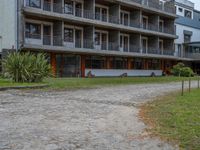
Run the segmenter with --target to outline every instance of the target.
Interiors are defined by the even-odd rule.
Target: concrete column
[[[106,57],[106,69],[111,69],[112,68],[111,65],[111,61],[112,57],[108,56],[110,57]]]
[[[50,57],[51,61],[51,63],[52,73],[55,78],[56,76],[56,54],[55,53],[51,53],[50,55],[51,59]]]
[[[132,58],[128,58],[128,62],[127,60],[128,64],[127,66],[129,71],[130,70],[132,69]]]

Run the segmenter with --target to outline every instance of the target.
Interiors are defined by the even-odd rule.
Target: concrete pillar
[[[81,55],[81,77],[85,77],[85,55]]]
[[[51,61],[51,63],[52,73],[55,78],[56,76],[56,54],[55,53],[51,53],[50,55],[51,59],[50,57]]]
[[[128,65],[127,66],[128,70],[131,70],[132,68],[132,58],[128,58],[128,62],[127,60]]]
[[[106,69],[112,69],[111,62],[112,57],[108,56],[110,57],[106,57]]]

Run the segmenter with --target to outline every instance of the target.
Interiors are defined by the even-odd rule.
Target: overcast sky
[[[200,0],[189,0],[192,1],[194,4],[195,2],[195,9],[199,10],[200,12]]]

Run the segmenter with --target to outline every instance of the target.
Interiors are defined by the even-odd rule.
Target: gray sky
[[[195,9],[199,10],[200,12],[200,0],[189,0],[192,1],[194,4],[195,2]]]

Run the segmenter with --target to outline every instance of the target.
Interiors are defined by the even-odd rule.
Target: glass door
[[[102,33],[101,38],[102,43],[101,44],[101,49],[103,50],[107,50],[107,44],[108,46],[107,39],[107,34],[106,33]]]
[[[148,18],[144,16],[143,19],[143,23],[142,26],[143,24],[143,29],[148,29]]]
[[[76,2],[75,7],[75,15],[78,17],[82,17],[82,3],[80,3]]]

